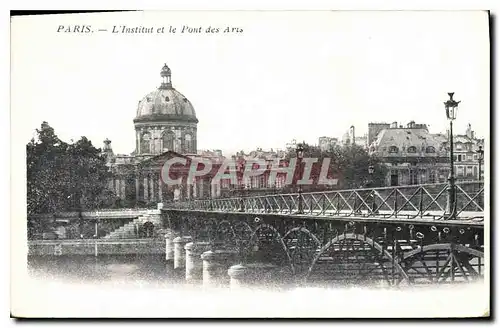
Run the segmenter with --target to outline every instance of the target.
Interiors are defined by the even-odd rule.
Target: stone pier
[[[191,242],[192,237],[188,236],[184,236],[182,237],[177,237],[173,239],[174,247],[174,269],[180,269],[185,268],[186,258],[185,254],[185,250],[184,248],[187,243]]]
[[[173,261],[174,259],[174,245],[173,240],[179,235],[174,232],[175,231],[169,230],[168,230],[165,235],[165,260],[168,261]]]
[[[265,263],[250,263],[246,264],[239,264],[231,266],[228,271],[228,274],[230,278],[230,287],[235,289],[247,287],[266,287],[273,283],[273,279],[279,279],[276,275],[279,270],[279,267],[273,264]]]
[[[186,261],[185,265],[186,269],[186,281],[197,281],[202,279],[202,265],[203,263],[201,257],[202,254],[211,248],[211,244],[208,242],[190,242],[185,245],[185,257]]]
[[[216,250],[204,252],[201,256],[203,263],[203,286],[212,286],[216,287],[225,286],[229,285],[230,278],[228,274],[228,269],[237,262],[239,253],[237,250]]]

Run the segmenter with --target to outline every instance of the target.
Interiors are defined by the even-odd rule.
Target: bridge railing
[[[484,209],[484,182],[462,182],[455,185],[455,209],[451,216],[447,212],[448,192],[449,184],[430,184],[390,187],[343,190],[320,192],[281,194],[257,196],[238,198],[225,198],[202,200],[194,200],[172,204],[171,208],[207,211],[243,212],[260,213],[294,214],[323,216],[355,216],[395,218],[418,218],[453,219],[482,218]]]

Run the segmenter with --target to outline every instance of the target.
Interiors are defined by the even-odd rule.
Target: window
[[[472,155],[468,155],[466,156],[467,160],[467,161],[471,161],[472,159]]]
[[[460,161],[458,162],[462,161],[462,155],[457,155],[457,161]]]
[[[165,99],[166,102],[169,102],[170,100],[168,96],[166,96]]]
[[[188,152],[192,152],[192,138],[190,134],[186,134],[184,138],[185,143],[184,146],[184,151],[190,153]]]
[[[429,178],[429,183],[433,184],[436,183],[436,174],[433,170],[431,173],[430,171]]]
[[[416,153],[416,147],[414,146],[409,146],[407,151],[409,152],[407,153]]]
[[[410,171],[410,184],[413,185],[418,184],[418,175],[417,170],[414,169]]]
[[[458,166],[457,169],[457,176],[464,176],[464,166]]]
[[[462,148],[463,148],[461,143],[457,143],[456,145],[456,149],[458,150],[462,150]]]
[[[163,147],[164,150],[174,150],[174,144],[175,134],[171,131],[165,131],[162,137]]]
[[[389,153],[398,153],[398,147],[394,146],[390,146],[389,151]]]
[[[398,171],[396,170],[391,170],[390,182],[391,186],[398,186]]]
[[[428,146],[426,149],[426,153],[435,153],[435,148],[432,146]]]
[[[149,153],[150,151],[150,142],[151,136],[149,132],[144,132],[146,133],[143,133],[140,143],[140,152],[143,153]]]
[[[474,154],[473,157],[474,160],[477,160],[477,154]]]

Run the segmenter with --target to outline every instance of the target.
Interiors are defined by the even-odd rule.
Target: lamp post
[[[483,151],[482,146],[479,146],[479,148],[476,152],[478,153],[478,170],[479,168],[478,177],[478,181],[481,181],[482,177],[481,174],[482,164],[484,157],[484,149]]]
[[[374,182],[373,175],[375,170],[373,165],[369,165],[368,169],[369,177],[368,187],[373,188]],[[372,214],[375,214],[376,210],[375,194],[372,190],[370,193],[372,200]]]
[[[244,183],[243,175],[244,169],[244,165],[241,161],[238,165],[237,177],[237,186],[239,194],[239,212],[245,212],[243,194],[244,187],[243,183]],[[238,180],[239,176],[241,176],[241,179],[239,179]]]
[[[450,153],[450,171],[448,180],[449,182],[447,190],[448,192],[448,199],[445,217],[449,219],[453,219],[455,215],[455,179],[454,174],[453,135],[453,122],[456,118],[459,101],[458,102],[453,99],[454,92],[448,93],[450,99],[444,102],[447,118],[450,123],[449,135]]]
[[[297,161],[297,165],[300,169],[301,167],[302,161],[304,153],[304,148],[303,144],[298,144],[296,149]],[[297,214],[303,214],[302,192],[302,188],[300,184],[299,184],[297,179],[298,191],[298,210]],[[302,171],[301,174],[301,179],[302,177]]]

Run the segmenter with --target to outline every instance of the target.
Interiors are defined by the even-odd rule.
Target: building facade
[[[456,179],[459,181],[466,181],[477,180],[480,176],[484,178],[484,165],[479,165],[479,155],[478,151],[480,146],[484,149],[484,139],[480,139],[476,137],[475,133],[472,129],[470,124],[468,124],[465,134],[459,134],[454,136],[454,167]],[[481,170],[481,174],[479,174],[479,170]]]
[[[318,138],[318,146],[322,152],[325,152],[330,150],[337,146],[338,142],[338,138],[330,137],[323,136]]]
[[[197,155],[197,127],[198,121],[194,107],[188,98],[174,88],[172,82],[171,69],[165,64],[160,71],[161,82],[158,88],[145,95],[138,103],[134,123],[136,140],[134,152],[127,155],[114,153],[109,139],[105,139],[103,150],[108,159],[108,164],[113,176],[110,182],[110,187],[115,193],[119,202],[126,206],[141,204],[155,203],[194,198],[207,198],[217,195],[217,186],[211,186],[209,177],[199,179],[188,184],[184,179],[181,185],[168,185],[163,181],[162,170],[165,161],[174,157],[184,158],[188,164],[194,159],[201,158],[216,161],[220,161],[209,156]],[[186,168],[176,167],[169,177],[186,175]]]
[[[368,138],[371,142],[369,148],[370,155],[374,155],[381,159],[384,164],[388,167],[388,171],[386,179],[386,185],[391,186],[421,184],[446,182],[449,174],[449,159],[447,147],[447,142],[432,134],[428,130],[426,124],[416,124],[413,120],[404,127],[394,122],[392,124],[384,123],[370,123],[368,127]]]

